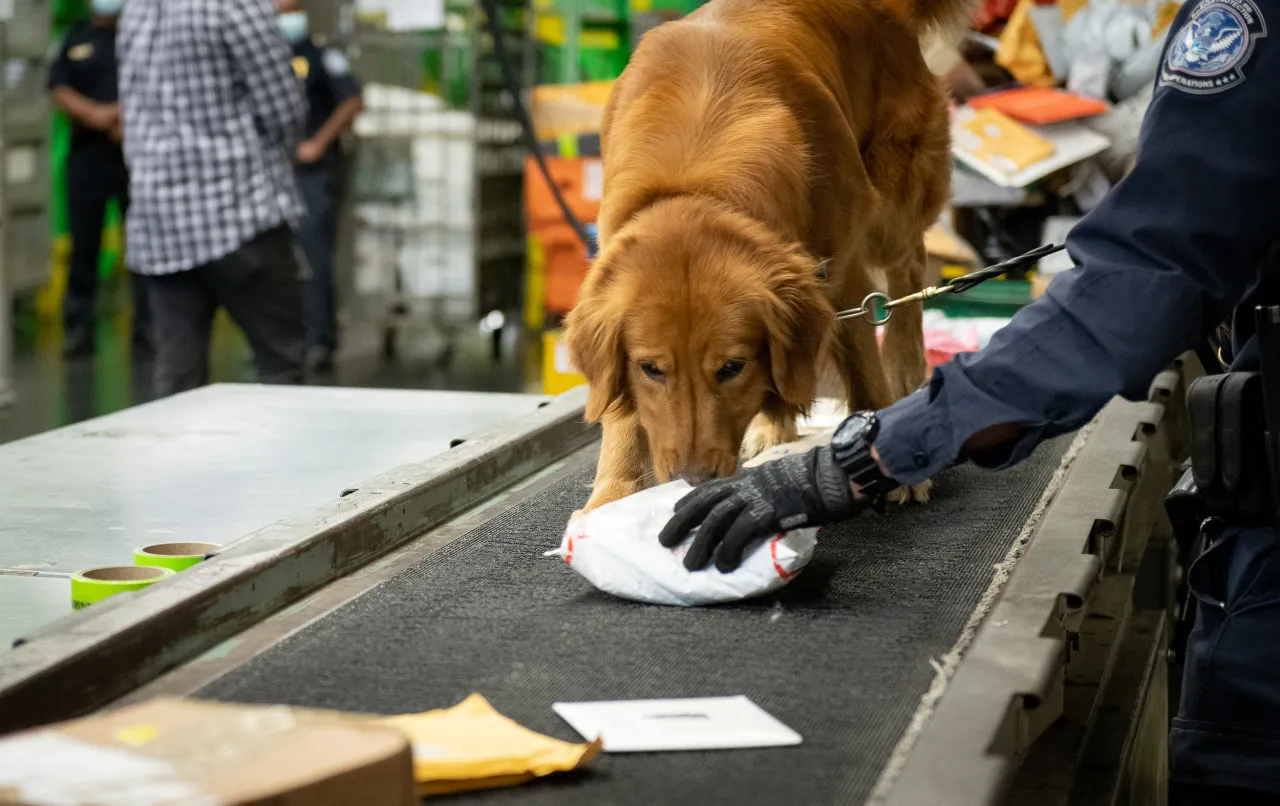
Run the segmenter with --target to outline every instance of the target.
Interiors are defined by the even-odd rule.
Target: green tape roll
[[[134,557],[134,566],[167,568],[176,572],[184,570],[201,562],[208,555],[217,551],[221,546],[211,543],[164,543],[135,548]]]
[[[71,594],[73,609],[78,610],[122,592],[141,590],[155,583],[173,576],[175,572],[169,568],[151,567],[121,566],[90,569],[71,574]]]

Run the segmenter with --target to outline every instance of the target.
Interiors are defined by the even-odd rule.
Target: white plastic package
[[[560,547],[546,554],[561,558],[600,590],[634,601],[665,605],[694,606],[731,602],[759,596],[782,588],[806,566],[814,554],[817,529],[800,529],[764,540],[749,550],[738,569],[725,575],[712,566],[698,572],[688,572],[682,563],[691,543],[687,540],[673,550],[662,547],[658,534],[673,514],[675,503],[692,489],[686,482],[672,482],[628,497],[589,512],[570,524]]]

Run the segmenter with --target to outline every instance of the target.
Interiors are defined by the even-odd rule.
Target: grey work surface
[[[15,639],[20,637],[32,627],[50,622],[71,612],[70,594],[70,581],[66,578],[35,576],[18,576],[0,575],[0,654],[9,649]]]
[[[452,440],[535,410],[547,398],[529,395],[234,385],[217,385],[0,446],[0,569],[31,569],[67,573],[93,566],[131,564],[134,547],[157,542],[209,542],[224,545],[279,520],[311,511],[339,497],[342,491],[401,464],[417,462],[448,450]],[[0,575],[0,640],[66,614],[70,601],[26,600],[27,578]]]
[[[465,802],[562,803],[573,797],[599,803],[860,803],[869,795],[934,676],[930,661],[951,650],[992,578],[993,568],[1008,552],[1059,465],[1067,444],[1062,439],[1042,446],[1029,461],[997,476],[966,466],[940,476],[933,503],[860,518],[823,532],[814,562],[779,595],[739,605],[700,609],[664,608],[626,602],[596,591],[562,563],[541,556],[557,544],[568,515],[585,500],[590,473],[580,471],[490,521],[204,688],[199,695],[234,701],[307,705],[377,713],[413,712],[454,705],[472,692],[482,693],[502,712],[532,729],[568,740],[578,738],[550,709],[558,701],[745,694],[804,736],[799,748],[698,753],[623,755],[603,757],[586,773],[510,790],[459,796]]]

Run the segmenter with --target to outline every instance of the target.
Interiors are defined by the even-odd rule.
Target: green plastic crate
[[[925,304],[926,308],[941,310],[951,317],[1009,317],[1031,302],[1031,282],[1015,280],[992,280],[961,294],[952,294],[934,298]]]
[[[629,51],[624,45],[613,49],[580,48],[579,55],[580,81],[585,82],[613,80],[620,76],[629,59]],[[563,59],[563,48],[540,42],[539,83],[548,84],[556,84],[561,82],[561,66]]]
[[[674,11],[683,14],[691,13],[705,3],[705,0],[630,0],[630,13],[641,13],[647,11]]]
[[[450,44],[442,50],[423,50],[422,58],[425,92],[441,96],[453,109],[467,107],[471,87],[470,58],[466,48]],[[446,72],[444,68],[448,64],[448,86],[442,86]]]
[[[550,10],[563,11],[575,4],[585,18],[594,22],[624,22],[628,17],[628,0],[538,0],[534,6],[539,10]]]

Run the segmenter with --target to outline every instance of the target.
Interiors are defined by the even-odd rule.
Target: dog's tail
[[[961,25],[966,27],[978,0],[878,0],[879,3],[905,22],[916,32],[921,34],[931,31],[950,31]]]

